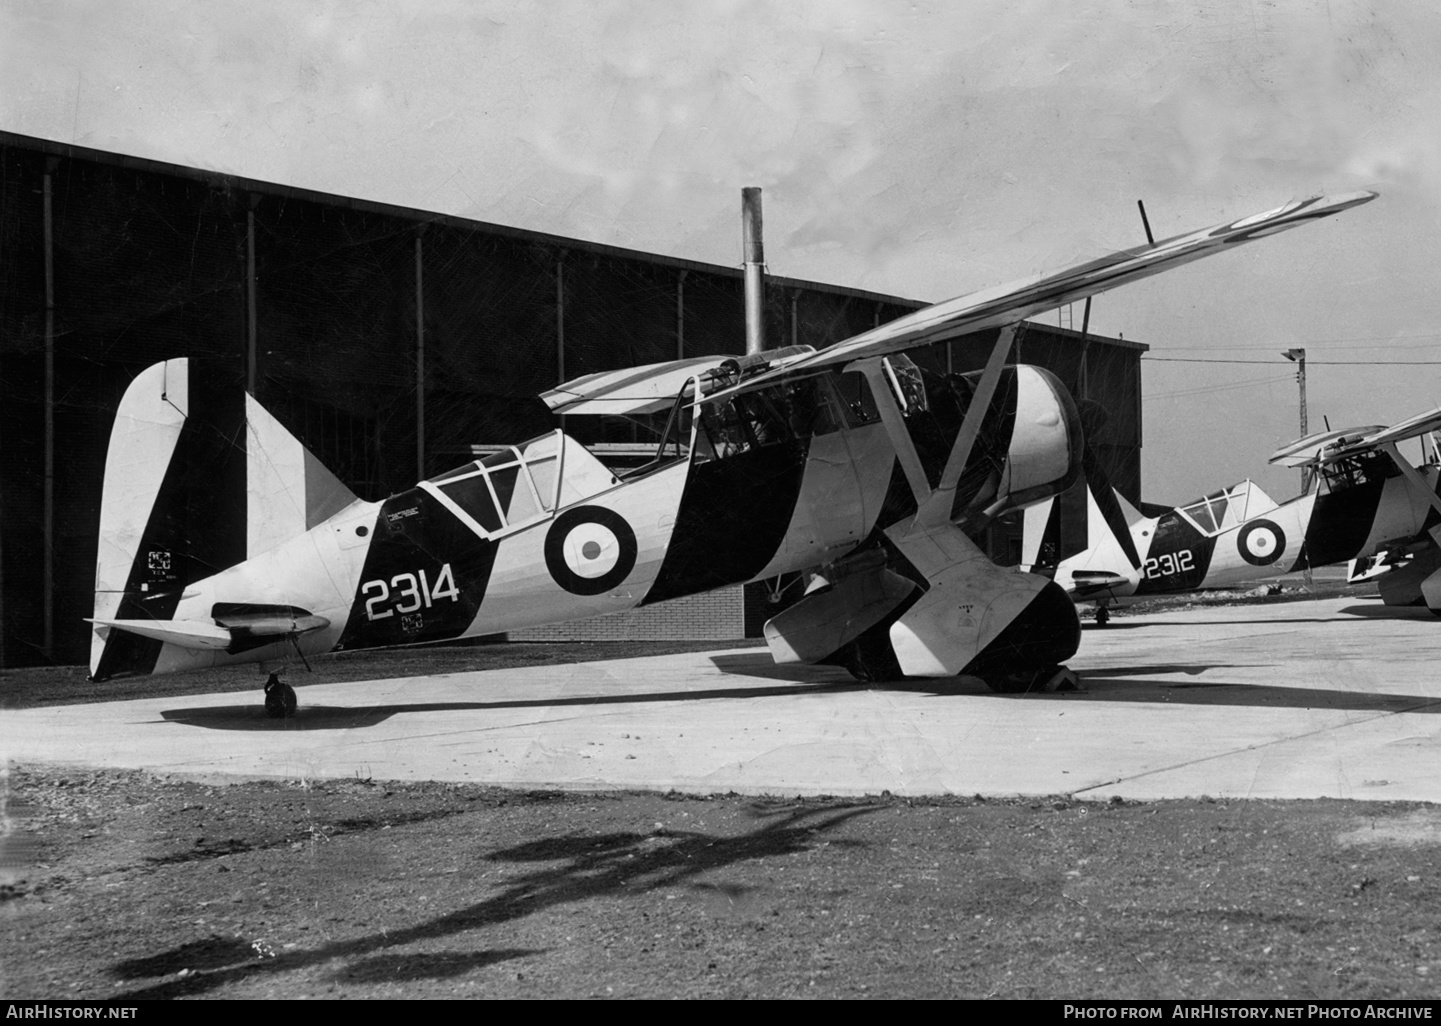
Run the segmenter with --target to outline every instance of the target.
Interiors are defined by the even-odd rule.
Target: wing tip
[[[1367,203],[1379,197],[1379,192],[1372,190],[1358,190],[1349,192],[1331,195],[1319,194],[1313,198],[1314,204],[1324,207],[1333,212],[1337,212]]]

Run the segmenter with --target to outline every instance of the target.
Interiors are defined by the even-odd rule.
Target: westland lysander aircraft
[[[1272,211],[941,303],[818,351],[803,346],[740,357],[704,357],[585,377],[544,396],[556,414],[654,415],[661,424],[652,460],[637,468],[613,470],[561,429],[530,439],[375,503],[356,499],[248,394],[229,395],[183,358],[155,365],[136,378],[120,404],[109,450],[102,502],[91,665],[93,679],[249,662],[275,665],[327,651],[443,641],[587,617],[787,573],[813,571],[806,597],[768,622],[764,631],[776,661],[843,664],[859,677],[977,675],[999,691],[1023,691],[1068,673],[1060,664],[1077,651],[1081,627],[1071,598],[1049,578],[995,566],[964,532],[1069,486],[1078,471],[1081,440],[1075,405],[1060,383],[1043,369],[1005,365],[1013,337],[1023,318],[1369,201],[1372,192],[1294,201]],[[984,372],[946,377],[922,372],[901,351],[987,329],[999,332]],[[295,692],[271,675],[265,706],[272,716],[294,711]]]
[[[1396,444],[1441,428],[1440,408],[1389,428],[1375,425],[1316,433],[1283,447],[1271,456],[1270,463],[1313,470],[1313,482],[1305,494],[1278,505],[1249,480],[1155,516],[1144,516],[1122,498],[1087,459],[1088,485],[1061,499],[1051,498],[1027,509],[1022,565],[1051,577],[1078,602],[1096,602],[1098,623],[1106,623],[1108,605],[1122,598],[1229,586],[1270,576],[1347,561],[1365,566],[1364,575],[1375,576],[1384,601],[1393,605],[1424,605],[1441,615],[1441,498],[1437,495],[1438,467],[1433,461],[1415,467],[1398,452]],[[1066,509],[1083,493],[1086,509]]]

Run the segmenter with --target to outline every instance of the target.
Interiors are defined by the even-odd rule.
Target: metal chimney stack
[[[746,354],[752,354],[764,351],[764,291],[763,278],[764,258],[762,236],[762,212],[761,191],[760,187],[747,187],[742,189],[742,203],[746,336]]]

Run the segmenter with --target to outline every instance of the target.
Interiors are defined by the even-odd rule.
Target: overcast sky
[[[0,0],[0,128],[54,140],[715,263],[740,263],[739,189],[764,187],[767,258],[773,273],[936,301],[1144,241],[1135,201],[1144,199],[1157,238],[1266,210],[1292,197],[1373,187],[1382,198],[1342,215],[1096,298],[1091,329],[1147,343],[1143,496],[1178,503],[1250,475],[1280,501],[1296,492],[1298,475],[1265,467],[1266,456],[1298,434],[1297,386],[1281,349],[1307,348],[1311,426],[1393,422],[1441,404],[1441,20],[1431,0],[1213,0],[1203,3],[1037,0],[924,4],[873,0],[529,3],[128,0]]]

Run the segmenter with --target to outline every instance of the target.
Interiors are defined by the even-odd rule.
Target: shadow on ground
[[[1391,606],[1380,604],[1346,606],[1340,611],[1354,617],[1387,620],[1414,620],[1437,621],[1437,616],[1424,606]]]
[[[372,727],[398,714],[555,708],[760,698],[783,696],[832,694],[865,689],[870,686],[853,681],[846,682],[757,687],[740,687],[641,693],[627,693],[486,702],[389,703],[384,705],[343,707],[302,704],[294,717],[270,720],[259,703],[163,710],[160,715],[170,722],[213,729],[270,731],[277,730],[342,730]]]
[[[190,942],[148,958],[120,961],[109,971],[122,981],[189,970],[186,976],[119,993],[110,999],[159,999],[198,995],[270,975],[307,970],[331,964],[329,980],[349,983],[449,978],[486,965],[545,952],[510,948],[430,952],[394,950],[413,944],[426,944],[530,916],[561,905],[598,898],[634,897],[657,889],[690,885],[709,901],[745,902],[748,888],[691,881],[700,874],[756,859],[803,852],[816,844],[860,844],[824,836],[851,818],[881,810],[881,805],[767,809],[758,803],[752,807],[754,817],[769,820],[749,833],[729,837],[699,832],[605,833],[570,832],[492,852],[476,852],[477,862],[537,863],[534,870],[496,885],[496,892],[484,900],[415,923],[412,927],[326,943],[307,950],[272,951],[261,943],[216,937]]]
[[[833,676],[839,672],[827,667],[775,666],[766,654],[717,656],[711,659],[723,673],[744,676],[766,676],[795,682],[770,686],[607,694],[486,702],[424,702],[350,706],[302,705],[293,718],[268,719],[259,703],[162,710],[161,715],[167,722],[206,729],[250,731],[313,731],[366,729],[387,721],[396,715],[712,701],[808,696],[821,697],[860,691],[905,692],[936,697],[970,697],[997,700],[1111,702],[1348,710],[1378,712],[1441,712],[1441,697],[1344,691],[1332,689],[1271,686],[1225,681],[1174,681],[1160,678],[1166,675],[1196,676],[1214,670],[1241,669],[1244,665],[1228,666],[1166,664],[1095,669],[1082,673],[1080,690],[1053,693],[1001,694],[992,691],[978,678],[966,676],[873,683],[850,681],[813,681],[818,671]]]

